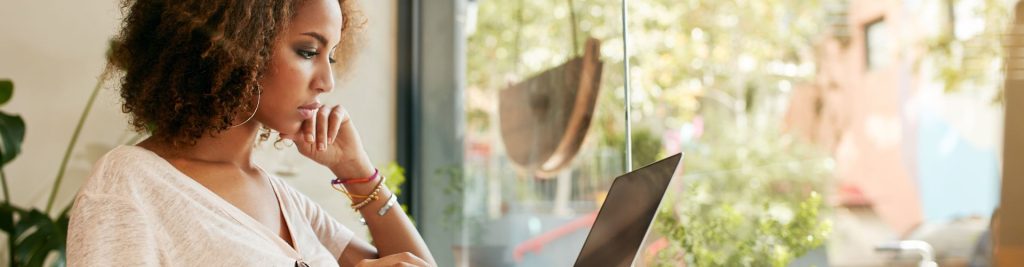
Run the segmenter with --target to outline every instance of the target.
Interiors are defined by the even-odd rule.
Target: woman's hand
[[[395,266],[406,266],[427,267],[431,267],[428,263],[412,254],[412,253],[405,252],[403,253],[394,254],[378,259],[367,259],[360,262],[355,267]]]
[[[354,124],[351,120],[347,111],[341,105],[323,105],[314,117],[303,122],[298,136],[282,134],[282,138],[293,140],[301,154],[328,168],[341,179],[365,178],[373,175],[374,169],[362,145]]]

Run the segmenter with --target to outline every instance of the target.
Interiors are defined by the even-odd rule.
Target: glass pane
[[[465,194],[464,203],[452,205],[450,212],[464,227],[455,248],[457,262],[474,266],[571,266],[578,254],[598,208],[613,178],[623,172],[624,121],[623,116],[621,13],[619,1],[598,1],[482,0],[470,6],[472,28],[467,40],[466,145],[463,184],[458,185]]]
[[[686,152],[686,186],[663,209],[655,228],[666,244],[652,258],[651,265],[685,262],[693,266],[879,266],[914,265],[921,259],[910,245],[928,244],[939,266],[961,266],[988,258],[986,239],[982,238],[999,197],[999,175],[1002,123],[1002,50],[1000,38],[1011,18],[1009,1],[753,1],[741,6],[729,1],[646,1],[633,1],[633,36],[637,36],[634,61],[635,145],[639,149],[649,142],[652,150],[635,152],[642,164],[679,151]]]
[[[915,251],[892,242],[915,240],[931,246],[940,266],[987,260],[985,231],[998,200],[1003,123],[1003,48],[1000,41],[1012,18],[1010,0],[918,1],[772,0],[768,1],[630,0],[633,166],[637,168],[680,152],[685,153],[684,187],[667,196],[640,259],[640,266],[773,266],[800,265],[884,266],[916,263]],[[624,173],[624,117],[620,1],[479,0],[467,39],[466,164],[453,172],[451,187],[466,197],[448,208],[453,224],[463,226],[454,252],[462,264],[473,266],[568,266],[573,262],[613,178]],[[599,39],[599,73],[587,70],[587,37]],[[593,108],[587,106],[587,82],[595,82]],[[577,116],[590,118],[589,126],[571,128]]]
[[[810,141],[792,135],[784,123],[790,96],[802,85],[814,81],[817,60],[814,43],[828,28],[824,1],[789,0],[736,2],[724,1],[646,1],[632,1],[632,32],[636,53],[633,59],[634,161],[638,167],[679,152],[686,153],[683,191],[672,191],[655,223],[653,245],[644,251],[644,266],[676,266],[683,262],[693,266],[783,266],[821,247],[828,236],[831,223],[825,215],[827,204],[825,200],[833,163],[828,154],[815,147]],[[822,256],[820,261],[800,266],[828,266]]]

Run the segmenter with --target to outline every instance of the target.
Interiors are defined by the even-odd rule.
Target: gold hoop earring
[[[239,124],[228,127],[228,129],[236,127],[244,124],[250,121],[255,115],[260,105],[261,99],[261,94],[262,92],[260,84],[256,84],[257,93],[257,103],[255,108],[254,108],[252,113],[246,120]]]

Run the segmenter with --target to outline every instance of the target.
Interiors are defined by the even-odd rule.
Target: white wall
[[[13,200],[18,205],[44,207],[60,162],[85,103],[105,64],[104,57],[108,39],[116,33],[120,22],[119,1],[74,1],[0,0],[0,79],[12,79],[16,85],[13,100],[0,109],[9,113],[21,114],[26,122],[27,134],[22,154],[5,169]],[[359,128],[368,151],[375,164],[382,166],[395,159],[395,69],[396,1],[362,1],[365,14],[369,19],[366,44],[350,77],[339,84],[334,93],[322,99],[328,103],[342,103],[348,108]],[[75,148],[55,210],[67,204],[87,176],[93,162],[110,149],[135,135],[127,127],[126,117],[120,112],[119,96],[114,88],[106,88],[100,95]],[[285,179],[317,201],[356,232],[365,234],[343,196],[329,188],[328,180],[332,178],[327,170],[303,158],[290,148],[280,151],[264,147],[256,156],[265,168],[273,172],[292,166],[299,174]]]

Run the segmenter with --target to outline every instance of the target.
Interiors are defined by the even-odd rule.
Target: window
[[[889,42],[885,19],[879,19],[869,23],[865,27],[866,62],[867,70],[875,70],[883,67],[888,64],[889,58],[889,52],[888,50]]]

